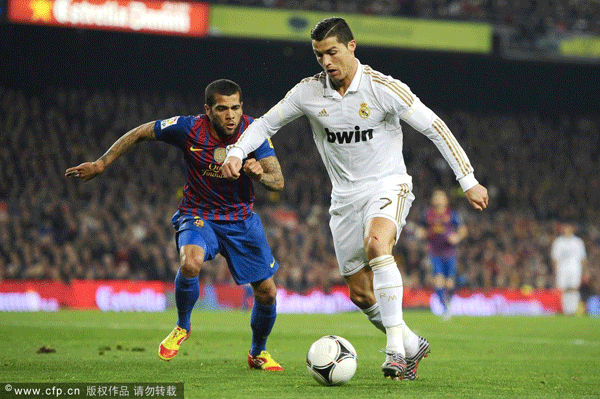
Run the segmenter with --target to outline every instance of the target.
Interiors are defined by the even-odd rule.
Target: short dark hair
[[[346,21],[342,18],[338,17],[331,17],[318,22],[311,31],[311,39],[317,41],[321,41],[327,38],[335,36],[339,42],[347,46],[350,41],[354,39],[352,32]]]
[[[210,107],[215,104],[215,94],[221,94],[219,95],[229,96],[239,92],[240,100],[241,102],[242,91],[239,85],[231,80],[225,79],[220,79],[210,83],[205,90],[205,103]]]

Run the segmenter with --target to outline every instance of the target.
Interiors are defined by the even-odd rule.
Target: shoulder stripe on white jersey
[[[381,84],[387,87],[395,93],[402,101],[406,103],[409,107],[413,105],[414,101],[413,97],[410,93],[395,82],[393,80],[385,79],[377,75],[373,74],[371,78],[373,82]]]
[[[303,79],[302,79],[300,83],[304,83],[314,81],[323,81],[324,83],[324,79],[325,75],[324,72],[321,72],[317,74]]]
[[[414,99],[410,92],[401,86],[395,81],[389,77],[382,74],[373,70],[368,66],[364,68],[364,73],[371,76],[372,81],[383,85],[387,87],[395,93],[402,101],[406,103],[409,107],[413,105]]]
[[[432,125],[434,128],[440,135],[446,143],[455,159],[456,160],[463,175],[467,175],[473,172],[473,169],[470,165],[466,160],[463,155],[459,145],[442,120],[438,118],[434,121]]]
[[[392,82],[387,82],[379,79],[375,77],[371,77],[373,82],[382,84],[387,87],[399,97],[405,103],[410,107],[414,104],[414,100],[411,95],[396,84]]]

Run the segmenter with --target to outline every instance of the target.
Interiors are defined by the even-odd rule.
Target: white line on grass
[[[173,328],[173,324],[152,324],[130,323],[113,323],[103,324],[84,321],[61,322],[63,321],[43,322],[39,321],[33,322],[18,321],[14,322],[3,322],[1,326],[39,328],[71,328],[126,330],[150,330],[167,331]],[[568,339],[564,340],[535,337],[488,336],[457,334],[434,334],[428,334],[427,338],[432,338],[467,341],[482,341],[504,342],[519,343],[541,345],[561,345],[584,346],[600,346],[600,341],[596,341],[579,339]],[[213,325],[208,330],[215,332],[239,332],[239,326],[221,326],[217,327]],[[314,335],[313,329],[298,333],[302,335]]]
[[[428,338],[433,337],[442,339],[457,340],[472,341],[470,340],[486,341],[518,343],[544,345],[563,345],[586,346],[600,346],[600,341],[592,341],[580,339],[568,339],[564,340],[533,337],[516,337],[504,336],[500,337],[496,336],[479,336],[469,335],[447,334],[428,334]]]

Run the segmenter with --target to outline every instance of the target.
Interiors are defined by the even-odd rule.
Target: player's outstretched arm
[[[274,191],[281,191],[284,186],[284,179],[282,174],[280,165],[276,156],[268,156],[257,161],[253,158],[247,159],[244,165],[243,169],[246,174],[254,180],[260,183],[269,190]]]
[[[288,123],[303,115],[303,111],[300,105],[303,91],[298,88],[302,84],[298,84],[288,92],[285,98],[280,101],[261,117],[253,121],[249,126],[242,134],[236,143],[229,146],[227,156],[221,167],[221,172],[224,177],[231,180],[236,179],[240,176],[240,171],[242,167],[242,160],[263,144],[265,140],[271,138],[282,127]]]
[[[485,209],[488,205],[489,200],[488,193],[487,189],[483,186],[481,184],[477,184],[465,192],[468,202],[477,210],[481,211]]]
[[[118,139],[108,150],[104,155],[94,162],[86,162],[74,167],[67,169],[65,175],[67,177],[82,179],[84,181],[89,181],[104,171],[111,163],[138,143],[142,141],[151,140],[156,140],[156,136],[154,132],[154,126],[155,122],[153,121],[137,127],[131,130]]]

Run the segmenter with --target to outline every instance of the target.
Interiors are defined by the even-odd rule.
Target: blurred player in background
[[[582,278],[582,271],[586,263],[586,252],[583,240],[575,235],[576,229],[576,225],[569,222],[562,224],[562,234],[557,237],[554,241],[551,248],[551,256],[556,278],[556,287],[562,291],[562,301],[563,314],[572,315],[576,313],[580,300],[580,289]]]
[[[176,327],[159,345],[158,358],[168,361],[176,355],[183,341],[189,337],[191,332],[190,315],[199,295],[198,276],[203,263],[221,253],[227,261],[231,274],[237,284],[251,284],[255,299],[251,315],[252,345],[248,357],[249,367],[271,371],[282,371],[281,367],[264,348],[276,318],[276,287],[272,278],[278,266],[268,245],[260,219],[252,210],[255,197],[251,180],[259,182],[269,190],[282,191],[284,182],[279,163],[269,139],[264,140],[253,152],[249,152],[243,168],[244,173],[235,181],[224,179],[218,170],[226,155],[226,147],[235,142],[254,119],[242,114],[241,88],[234,82],[223,79],[210,83],[205,90],[205,115],[181,116],[146,123],[126,133],[98,160],[67,169],[66,176],[88,181],[104,171],[113,161],[140,142],[148,140],[159,140],[182,148],[186,165],[187,180],[183,190],[183,198],[171,221],[175,229],[181,264],[175,280],[175,291],[178,319]]]
[[[402,305],[403,285],[401,276],[392,254],[392,249],[399,237],[413,199],[411,178],[407,173],[402,154],[402,134],[400,120],[404,120],[433,141],[451,166],[474,209],[483,210],[488,204],[487,190],[476,181],[468,158],[446,125],[410,91],[407,85],[360,63],[354,54],[356,43],[351,30],[343,18],[328,18],[318,23],[311,32],[313,52],[324,71],[314,76],[304,79],[264,116],[256,120],[229,151],[227,160],[222,165],[223,175],[229,178],[239,178],[243,160],[247,155],[289,122],[303,115],[307,116],[311,125],[313,137],[333,185],[330,212],[330,224],[340,271],[349,287],[350,298],[387,337],[386,359],[382,366],[383,375],[395,379],[415,379],[417,365],[429,350],[429,343],[412,332],[403,321]]]
[[[457,246],[466,236],[468,232],[467,228],[463,223],[459,213],[449,208],[448,196],[444,190],[437,189],[432,192],[431,207],[426,210],[421,221],[422,227],[417,230],[417,234],[420,239],[427,238],[428,242],[429,255],[433,270],[434,282],[436,293],[443,307],[443,317],[447,320],[450,316],[449,301],[455,286],[455,282],[457,263]]]

